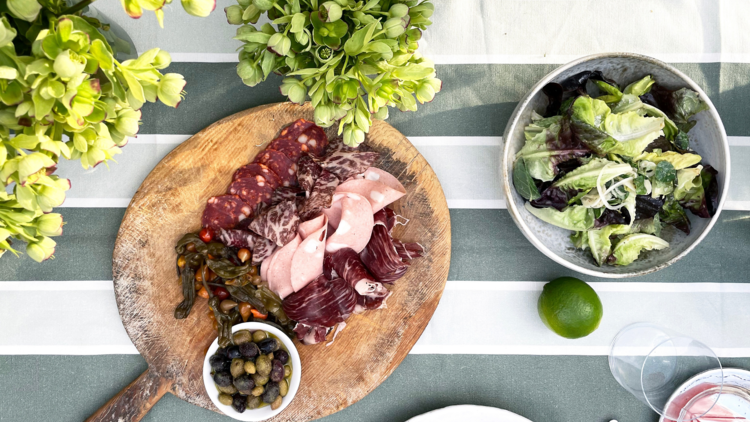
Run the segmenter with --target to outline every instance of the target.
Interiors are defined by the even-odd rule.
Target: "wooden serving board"
[[[216,411],[204,388],[202,377],[202,365],[207,348],[216,337],[208,312],[207,301],[198,298],[188,319],[176,320],[173,316],[175,306],[182,301],[181,287],[175,272],[175,243],[183,234],[199,230],[202,211],[208,198],[225,192],[236,169],[247,163],[272,140],[283,127],[300,118],[312,119],[312,107],[281,103],[251,109],[226,118],[210,126],[180,145],[160,162],[142,184],[132,200],[121,225],[113,254],[114,283],[118,308],[127,333],[148,364],[148,370],[89,419],[93,421],[138,421],[167,391],[195,405]],[[290,406],[273,421],[308,421],[334,413],[360,400],[388,377],[404,358],[423,332],[441,298],[449,270],[451,247],[450,217],[443,191],[431,167],[407,139],[387,123],[376,121],[366,142],[383,156],[378,166],[398,177],[408,193],[392,207],[411,221],[405,226],[396,226],[394,236],[405,241],[418,241],[425,246],[428,255],[415,261],[404,277],[396,282],[385,309],[352,315],[333,345],[298,346],[302,363],[302,377],[300,389]]]

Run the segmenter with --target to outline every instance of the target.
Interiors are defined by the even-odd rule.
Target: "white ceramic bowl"
[[[598,277],[621,278],[643,275],[665,268],[686,255],[705,237],[718,219],[728,193],[730,170],[729,148],[725,131],[718,113],[708,97],[698,85],[674,67],[649,57],[630,53],[604,53],[581,58],[558,68],[540,80],[519,103],[510,119],[504,134],[504,148],[501,159],[501,171],[508,210],[522,232],[533,245],[556,262],[578,272]],[[720,196],[716,214],[710,219],[703,219],[688,213],[692,226],[690,236],[675,230],[668,249],[642,253],[638,260],[627,266],[597,266],[589,251],[575,250],[569,238],[571,232],[541,221],[528,212],[524,207],[525,200],[516,192],[511,178],[516,154],[524,145],[524,128],[530,123],[532,111],[543,113],[548,101],[541,90],[548,82],[558,82],[585,70],[601,70],[606,77],[615,81],[622,86],[650,74],[654,77],[657,83],[670,89],[689,88],[699,93],[701,98],[710,108],[696,115],[697,124],[690,132],[691,146],[703,159],[704,163],[712,165],[717,171]]]
[[[242,421],[250,421],[254,422],[266,420],[275,416],[282,412],[293,400],[298,390],[301,378],[301,363],[299,354],[292,340],[280,330],[267,324],[255,322],[248,322],[235,325],[232,329],[232,333],[242,330],[248,330],[253,331],[262,330],[274,335],[281,340],[289,353],[292,370],[292,376],[288,394],[283,399],[282,404],[277,410],[272,410],[269,405],[259,409],[249,409],[242,413],[239,413],[230,406],[224,405],[218,401],[219,392],[216,387],[211,374],[211,369],[209,360],[219,348],[218,342],[218,338],[211,344],[204,360],[203,373],[203,381],[208,395],[216,407],[220,409],[223,413],[235,419]]]

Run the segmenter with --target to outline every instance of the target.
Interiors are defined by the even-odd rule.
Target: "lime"
[[[540,317],[546,326],[562,337],[573,339],[587,336],[598,328],[603,314],[602,304],[596,292],[584,281],[571,277],[562,277],[549,282],[544,286],[538,302],[538,310]]]

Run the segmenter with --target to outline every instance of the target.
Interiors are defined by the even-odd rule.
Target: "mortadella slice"
[[[345,195],[347,194],[342,193],[334,195],[331,206],[322,210],[322,213],[327,217],[329,226],[334,230],[338,228],[339,223],[341,219],[342,211],[342,206],[341,199],[347,196]]]
[[[381,182],[365,179],[356,178],[340,184],[336,189],[336,193],[355,193],[364,197],[369,201],[372,207],[372,212],[374,213],[380,210],[404,196],[406,193],[402,186],[400,191]]]
[[[294,292],[291,281],[291,269],[292,259],[295,252],[301,243],[301,238],[298,234],[294,239],[276,252],[270,263],[267,273],[269,288],[273,291],[278,294],[281,299]]]
[[[268,277],[267,275],[269,266],[272,264],[274,256],[279,249],[277,249],[277,250],[263,260],[261,264],[260,271],[260,276],[262,281],[268,281]]]
[[[345,193],[341,200],[341,219],[334,233],[329,236],[326,245],[326,252],[331,253],[343,248],[348,247],[353,249],[358,253],[364,249],[369,241],[371,236],[374,224],[374,219],[372,211],[372,207],[365,197],[354,193]]]
[[[318,229],[306,236],[294,253],[291,263],[291,281],[292,287],[295,292],[299,291],[316,278],[323,272],[323,264],[327,231],[327,218],[322,216],[324,220]]]
[[[327,223],[327,218],[325,215],[321,215],[313,219],[300,223],[298,228],[298,232],[303,239],[305,239],[311,235],[312,233],[318,231],[321,227],[326,227]]]

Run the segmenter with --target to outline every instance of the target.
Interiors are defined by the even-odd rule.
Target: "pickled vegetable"
[[[256,373],[256,368],[254,362],[250,361],[246,361],[244,367],[246,373],[251,375]]]
[[[260,386],[264,386],[269,382],[269,378],[266,376],[260,375],[260,374],[256,372],[256,374],[251,375],[252,378],[256,385]]]
[[[258,343],[267,338],[268,336],[266,332],[258,330],[258,331],[253,332],[252,337],[253,335],[253,341],[257,343]]]
[[[219,392],[227,394],[232,395],[236,394],[238,391],[235,386],[232,383],[231,385],[224,387],[217,385],[216,386],[216,387]]]
[[[237,394],[233,397],[233,401],[232,405],[233,409],[239,413],[243,413],[246,410],[247,396],[239,394]]]
[[[251,377],[251,376],[247,374],[243,374],[235,378],[233,383],[240,393],[246,395],[250,394],[255,387],[255,383]]]
[[[241,354],[246,358],[253,359],[261,353],[256,343],[250,342],[248,343],[244,343],[239,346]]]
[[[260,348],[261,353],[266,354],[279,350],[280,346],[280,342],[273,338],[268,338],[258,343],[259,350]]]
[[[278,359],[282,364],[286,364],[289,360],[289,354],[286,350],[280,349],[282,350],[279,350],[274,353],[275,359]]]
[[[259,398],[260,394],[256,395],[251,395],[247,397],[247,401],[246,406],[247,409],[255,409],[261,406],[262,402],[263,401]],[[258,387],[261,388],[262,391],[262,387]]]
[[[232,339],[234,344],[240,346],[245,343],[253,342],[252,341],[252,336],[250,332],[246,330],[240,330],[242,331],[235,332]],[[241,348],[240,351],[242,352]]]
[[[280,394],[283,398],[284,397],[288,394],[289,390],[289,385],[287,381],[283,379],[278,383],[279,387]]]
[[[284,379],[284,365],[279,360],[275,359],[272,362],[272,368],[269,377],[271,381],[278,383]]]
[[[238,346],[232,346],[228,348],[227,349],[227,357],[231,359],[240,358],[242,355]]]

